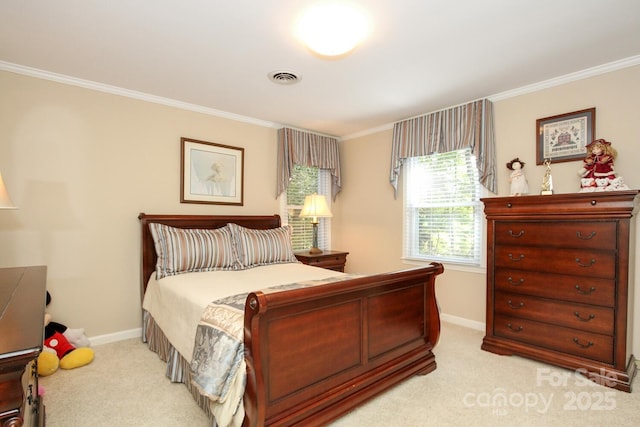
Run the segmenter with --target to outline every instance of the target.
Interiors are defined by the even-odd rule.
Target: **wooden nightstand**
[[[323,268],[343,272],[348,252],[326,250],[319,254],[312,254],[308,251],[303,251],[295,252],[296,259],[305,264]]]

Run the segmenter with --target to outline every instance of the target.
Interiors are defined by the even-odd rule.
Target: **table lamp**
[[[325,196],[314,193],[305,197],[304,205],[300,213],[300,217],[310,217],[313,228],[313,239],[312,248],[310,248],[309,253],[314,254],[319,254],[323,252],[322,250],[318,248],[318,218],[323,217],[332,217],[332,214],[327,204]]]
[[[6,189],[1,173],[0,174],[0,209],[17,209],[17,208],[12,201]]]

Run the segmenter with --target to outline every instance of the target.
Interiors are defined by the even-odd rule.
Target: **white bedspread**
[[[343,273],[297,263],[288,263],[264,266],[238,271],[221,271],[192,273],[167,277],[156,281],[154,273],[149,281],[143,302],[143,308],[153,316],[154,320],[177,351],[191,364],[196,336],[196,331],[205,310],[211,302],[230,296],[264,289],[275,286],[314,280],[321,280],[338,276],[349,277]],[[222,401],[211,400],[210,406],[219,426],[241,426],[244,415],[244,409],[241,404],[244,387],[244,376],[233,375],[228,396]],[[244,371],[246,368],[243,359],[239,370]]]
[[[190,364],[192,357],[197,327],[203,312],[210,302],[228,296],[265,289],[273,286],[311,280],[318,280],[345,274],[339,272],[297,263],[267,265],[239,271],[220,271],[192,273],[166,277],[160,280],[155,280],[155,274],[150,278],[143,302],[143,308],[151,314],[158,325],[172,344]]]

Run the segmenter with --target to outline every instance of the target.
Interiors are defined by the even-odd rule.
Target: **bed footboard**
[[[247,384],[244,398],[245,426],[285,425],[323,425],[354,408],[361,403],[413,375],[430,373],[437,367],[432,351],[440,335],[440,322],[434,288],[436,276],[445,271],[441,263],[432,266],[353,279],[316,287],[272,293],[255,292],[249,295],[245,309],[245,357],[247,364]]]

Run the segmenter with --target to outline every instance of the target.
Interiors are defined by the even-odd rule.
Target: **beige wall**
[[[349,251],[346,271],[354,273],[378,273],[412,267],[401,260],[402,248],[402,215],[403,211],[402,176],[399,181],[397,199],[389,182],[389,175],[392,131],[388,130],[364,137],[345,141],[342,145],[341,160],[344,166],[342,173],[343,190],[338,197],[334,209],[332,243],[337,249]],[[484,322],[484,275],[446,269],[445,273],[437,279],[437,295],[441,307],[447,315],[470,320],[475,323]]]
[[[140,327],[138,213],[264,214],[278,212],[275,194],[276,129],[183,110],[0,71],[0,168],[19,211],[0,211],[0,267],[45,264],[49,267],[48,288],[55,299],[49,309],[54,319],[71,327],[85,327],[90,337],[134,329]],[[634,163],[640,156],[640,130],[636,123],[640,113],[640,67],[634,67],[495,102],[499,195],[509,194],[507,161],[517,156],[526,162],[525,170],[532,191],[538,191],[545,168],[535,165],[535,119],[596,106],[596,136],[611,140],[620,154],[615,166],[631,188],[640,188],[640,169]],[[374,273],[408,267],[401,261],[402,229],[402,191],[396,200],[388,180],[391,144],[390,129],[342,142],[343,190],[333,208],[333,247],[350,252],[346,269],[351,272]],[[243,207],[179,204],[179,138],[183,136],[245,148],[245,203]],[[485,274],[447,269],[436,285],[442,313],[477,327],[485,320]],[[579,161],[552,165],[556,193],[577,191]]]
[[[275,192],[276,129],[254,125],[6,72],[0,72],[0,169],[14,201],[21,209],[14,211],[0,211],[0,267],[43,264],[48,266],[48,288],[54,298],[49,308],[54,320],[74,328],[84,327],[89,337],[138,328],[140,324],[138,213],[251,214],[278,213]],[[245,148],[245,190],[243,207],[189,204],[180,204],[180,140],[182,136]]]
[[[637,123],[640,111],[640,66],[630,68],[514,97],[494,101],[497,150],[498,195],[509,195],[509,172],[505,164],[515,156],[526,162],[524,170],[527,175],[531,192],[539,192],[545,170],[544,166],[536,166],[535,135],[536,119],[592,107],[596,107],[596,137],[611,140],[619,155],[615,165],[617,170],[631,188],[640,188],[640,169],[636,163],[640,157],[640,127]],[[333,245],[350,252],[347,266],[350,271],[369,273],[406,267],[401,260],[402,194],[395,200],[388,180],[391,148],[391,129],[374,134],[345,141],[342,146],[344,163],[343,178],[344,189],[335,206]],[[478,326],[485,321],[485,274],[459,271],[448,268],[438,281],[437,292],[442,312],[472,326]],[[581,166],[580,161],[552,164],[553,181],[556,193],[576,192],[579,188],[577,171]],[[640,349],[640,326],[635,326],[636,347]],[[634,324],[639,325],[639,315]]]
[[[519,157],[527,163],[524,170],[528,178],[531,192],[539,192],[545,170],[544,166],[536,166],[535,135],[535,127],[536,119],[592,107],[596,107],[596,138],[606,138],[617,150],[619,155],[615,163],[616,169],[631,188],[640,188],[640,171],[636,163],[640,155],[640,129],[637,123],[640,112],[640,65],[524,95],[495,102],[499,195],[509,195],[508,171],[505,164],[514,157]],[[579,161],[552,164],[553,181],[556,192],[562,193],[579,191],[579,182],[577,171],[582,166]]]

